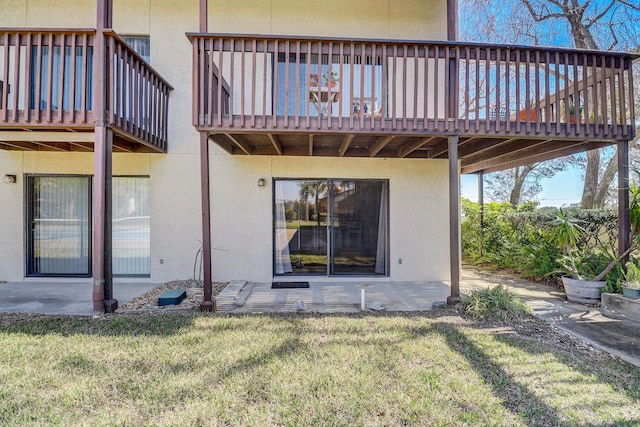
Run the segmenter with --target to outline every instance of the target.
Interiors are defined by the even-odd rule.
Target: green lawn
[[[640,370],[601,353],[578,348],[567,352],[557,343],[567,338],[535,319],[509,325],[478,323],[459,318],[452,310],[438,310],[425,314],[401,315],[267,315],[231,316],[198,314],[120,315],[98,319],[89,318],[0,315],[0,425],[260,425],[310,425],[556,426],[640,425]],[[551,339],[538,340],[551,334]]]

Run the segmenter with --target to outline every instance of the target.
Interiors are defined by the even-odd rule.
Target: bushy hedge
[[[462,246],[463,256],[467,262],[474,264],[487,264],[504,269],[508,269],[524,278],[540,281],[545,280],[557,284],[564,271],[560,261],[563,256],[563,251],[557,244],[549,223],[557,208],[537,208],[531,204],[514,207],[508,203],[488,203],[484,205],[483,226],[480,225],[480,208],[478,204],[463,199]],[[617,211],[609,208],[588,210],[569,208],[570,214],[581,221],[580,225],[586,230],[575,249],[584,271],[599,272],[610,262],[617,246]],[[612,292],[616,290],[621,270],[616,268],[607,278]]]

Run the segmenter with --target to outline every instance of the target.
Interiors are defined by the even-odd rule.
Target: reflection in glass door
[[[327,182],[322,180],[286,181],[278,180],[276,184],[275,209],[275,248],[276,274],[292,273],[297,274],[327,274]]]
[[[91,276],[91,211],[92,179],[87,176],[27,176],[28,201],[27,216],[27,276]],[[150,276],[150,234],[149,177],[114,177],[112,195],[112,253],[114,275],[123,276]]]
[[[301,275],[386,275],[388,262],[388,186],[386,181],[380,180],[276,180],[274,199],[274,271],[276,275],[296,274]]]
[[[90,234],[91,226],[90,219],[91,181],[89,177],[75,176],[30,176],[27,181],[29,197],[28,215],[30,236],[28,250],[27,275],[90,275]]]
[[[332,247],[331,256],[332,274],[361,274],[366,275],[385,274],[387,244],[386,215],[387,211],[386,194],[386,182],[378,181],[333,181],[333,188],[331,226]]]

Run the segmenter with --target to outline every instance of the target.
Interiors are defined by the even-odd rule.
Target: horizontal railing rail
[[[109,123],[116,128],[141,140],[145,141],[166,152],[168,135],[168,105],[169,92],[174,88],[125,42],[114,31],[106,31],[107,43],[107,57],[110,61],[108,68],[108,95],[107,107]]]
[[[278,130],[284,131],[459,134],[472,135],[511,135],[523,137],[606,139],[631,139],[634,135],[634,105],[631,63],[635,56],[628,54],[570,49],[449,42],[326,39],[303,37],[262,36],[188,33],[193,45],[193,123],[198,129],[213,132],[237,129],[256,132]]]
[[[94,95],[95,29],[0,29],[0,127],[23,128],[37,127],[46,128],[91,128],[95,125],[94,108]],[[137,54],[113,31],[107,30],[105,34],[107,73],[107,125],[120,132],[124,136],[162,151],[166,151],[168,130],[168,98],[171,85]]]

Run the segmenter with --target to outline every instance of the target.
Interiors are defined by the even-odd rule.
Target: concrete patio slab
[[[372,302],[377,301],[384,303],[388,311],[417,311],[430,310],[434,303],[444,302],[449,294],[449,286],[442,282],[398,282],[376,283],[334,282],[330,283],[310,282],[310,288],[294,289],[271,289],[271,282],[266,283],[249,283],[242,289],[244,294],[250,286],[250,293],[243,296],[244,301],[241,305],[233,303],[239,295],[230,294],[238,289],[226,289],[216,298],[218,311],[223,312],[246,313],[281,312],[291,311],[294,304],[299,301],[304,301],[307,311],[321,313],[354,313],[360,311],[361,303],[361,289],[365,288],[365,307],[368,309]]]
[[[36,282],[16,282],[0,283],[0,312],[18,312],[50,314],[93,315],[92,288],[92,282],[77,282],[40,281]],[[119,305],[123,305],[134,298],[150,291],[159,284],[120,282],[115,282],[114,287],[114,296],[118,301]]]

